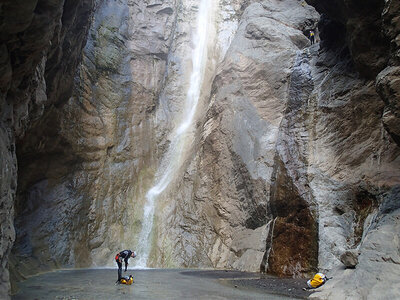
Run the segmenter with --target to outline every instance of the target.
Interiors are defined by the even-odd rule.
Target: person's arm
[[[125,265],[125,273],[127,270],[128,263],[129,257],[130,256],[128,256],[124,259]]]

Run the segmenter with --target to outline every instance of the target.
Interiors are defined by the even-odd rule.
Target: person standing
[[[130,258],[134,258],[136,257],[136,253],[134,251],[128,250],[124,250],[120,252],[114,257],[118,266],[118,278],[117,282],[120,282],[122,275],[122,261],[126,262],[125,263],[125,272],[127,271],[128,261]]]
[[[315,42],[315,34],[313,30],[310,30],[310,38],[311,44],[312,46]]]

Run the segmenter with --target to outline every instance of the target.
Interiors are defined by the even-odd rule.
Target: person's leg
[[[118,280],[119,282],[122,276],[122,263],[118,260],[116,260],[118,267]]]

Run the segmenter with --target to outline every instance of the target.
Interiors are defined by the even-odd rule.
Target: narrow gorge
[[[63,268],[94,268],[115,267],[114,255],[123,249],[134,249],[138,256],[132,263],[138,268],[215,269],[265,273],[281,277],[306,278],[319,271],[334,277],[309,297],[316,299],[397,299],[400,295],[397,283],[400,279],[400,2],[392,0],[97,0],[5,0],[0,3],[0,198],[0,299],[9,299],[18,289],[17,284],[33,275]],[[345,267],[345,255],[355,256],[357,266]],[[309,31],[316,31],[316,44],[310,44]]]

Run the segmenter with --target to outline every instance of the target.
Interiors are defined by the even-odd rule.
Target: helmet
[[[133,258],[136,257],[136,252],[134,250],[131,255],[132,255]]]

